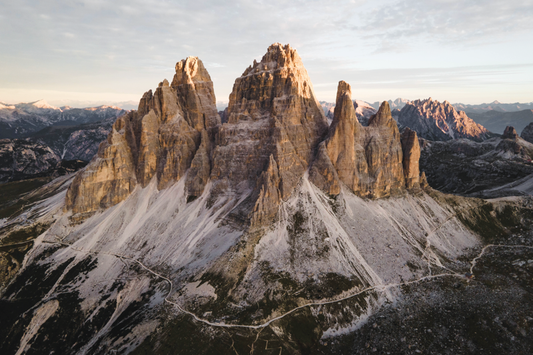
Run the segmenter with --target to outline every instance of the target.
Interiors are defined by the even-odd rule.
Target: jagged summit
[[[392,117],[388,102],[384,102],[376,113],[370,118],[368,127],[363,127],[357,119],[349,84],[341,80],[339,84],[333,122],[329,129],[323,111],[315,97],[309,77],[295,49],[278,43],[269,47],[261,62],[256,62],[236,80],[229,101],[226,123],[222,124],[218,115],[212,82],[206,69],[197,57],[190,57],[176,63],[176,73],[170,85],[165,79],[152,94],[151,89],[141,97],[138,109],[117,120],[106,142],[101,145],[98,155],[84,171],[77,175],[67,194],[67,208],[76,213],[93,211],[111,206],[127,198],[137,186],[144,188],[155,178],[159,189],[165,189],[184,177],[187,199],[199,197],[210,182],[208,193],[215,200],[232,193],[238,199],[247,197],[252,207],[240,207],[254,227],[264,225],[274,218],[282,201],[290,197],[309,168],[312,182],[332,195],[340,193],[341,182],[360,196],[378,198],[419,186],[417,144],[416,134],[406,137],[407,145],[403,147],[398,127]]]
[[[363,127],[357,120],[351,97],[351,88],[346,82],[340,81],[338,87],[335,114],[326,140],[320,144],[319,151],[310,173],[311,181],[316,185],[332,195],[337,195],[340,191],[341,181],[359,196],[378,198],[397,193],[405,189],[405,177],[403,165],[411,168],[405,171],[410,182],[408,188],[419,188],[418,159],[416,154],[410,152],[418,147],[418,140],[415,135],[409,145],[403,148],[398,128],[392,117],[388,102],[383,102],[377,113],[370,118],[368,127]],[[404,156],[410,160],[404,163]]]
[[[200,60],[191,57],[178,63],[171,87],[166,79],[160,83],[154,94],[151,89],[144,94],[139,103],[138,110],[121,117],[115,123],[106,141],[101,144],[97,155],[85,170],[79,173],[67,192],[66,207],[76,213],[93,211],[115,205],[129,196],[138,184],[145,188],[155,177],[159,188],[164,188],[183,177],[188,170],[186,186],[191,196],[197,196],[202,192],[210,172],[210,155],[212,128],[220,124],[212,82]]]
[[[38,108],[40,108],[57,110],[60,109],[56,107],[49,104],[43,99],[30,103],[29,104]]]
[[[303,68],[303,63],[295,48],[294,50],[288,43],[284,46],[280,43],[276,43],[269,46],[266,53],[262,58],[260,62],[254,60],[253,64],[246,69],[242,75],[244,76],[285,68]]]
[[[466,138],[476,140],[482,140],[487,138],[489,133],[484,127],[478,124],[471,119],[462,111],[456,111],[454,107],[447,101],[442,102],[430,98],[423,100],[417,100],[407,103],[400,112],[398,119],[399,124],[409,127],[418,133],[420,137],[431,140],[448,140],[456,138]]]

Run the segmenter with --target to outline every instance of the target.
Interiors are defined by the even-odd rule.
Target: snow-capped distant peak
[[[40,100],[30,103],[32,106],[43,109],[49,109],[58,110],[60,109],[56,107],[49,104],[44,100]]]
[[[353,101],[357,104],[358,107],[365,108],[374,109],[370,104],[365,101],[359,100],[358,101],[357,99]]]
[[[15,109],[15,106],[3,103],[4,102],[0,102],[0,109]]]

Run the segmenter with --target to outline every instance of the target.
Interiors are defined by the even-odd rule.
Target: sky
[[[372,102],[398,98],[417,99],[430,97],[442,101],[476,104],[497,100],[501,102],[533,102],[533,0],[400,0],[366,0],[226,1],[206,0],[184,1],[156,0],[83,0],[57,1],[1,0],[0,12],[0,102],[8,103],[29,102],[43,99],[54,105],[82,107],[103,104],[136,105],[144,92],[155,88],[164,78],[172,80],[175,63],[189,56],[199,56],[213,79],[217,101],[227,102],[234,82],[255,59],[259,60],[273,42],[290,43],[299,53],[308,72],[319,100],[334,101],[338,81],[344,80],[351,84],[353,98]]]

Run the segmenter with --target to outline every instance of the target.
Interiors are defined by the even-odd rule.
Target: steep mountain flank
[[[520,135],[522,139],[523,139],[531,143],[533,143],[533,122],[531,122],[523,129]]]
[[[246,190],[253,190],[257,200],[254,210],[260,220],[275,213],[280,200],[288,197],[307,169],[313,157],[314,149],[327,131],[327,123],[323,112],[314,94],[311,82],[299,56],[296,51],[288,45],[275,44],[270,46],[260,62],[254,62],[235,82],[228,106],[228,122],[223,124],[218,133],[214,152],[212,177],[215,181],[215,187],[221,189],[228,187],[240,193]]]
[[[416,132],[422,138],[435,141],[442,141],[457,138],[466,138],[476,141],[480,141],[489,137],[489,132],[482,126],[478,124],[471,119],[462,111],[456,111],[454,107],[447,101],[441,103],[430,98],[425,100],[417,100],[409,102],[403,107],[399,114],[398,121],[400,125],[408,127]]]
[[[88,162],[96,155],[99,146],[101,142],[105,141],[117,117],[111,117],[101,121],[76,125],[62,125],[58,124],[46,127],[40,131],[31,134],[28,139],[32,141],[47,145],[58,155],[63,159],[68,160],[78,159]]]
[[[43,176],[55,170],[60,163],[61,158],[48,147],[44,145],[20,139],[0,139],[0,182],[20,180],[25,178]]]

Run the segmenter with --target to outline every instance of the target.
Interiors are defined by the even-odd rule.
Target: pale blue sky
[[[160,81],[172,78],[176,62],[190,55],[198,56],[205,64],[213,80],[218,101],[227,101],[235,79],[274,42],[289,43],[298,50],[308,71],[319,99],[333,101],[338,80],[344,80],[352,84],[353,97],[371,102],[400,97],[411,99],[431,97],[452,102],[479,103],[497,100],[504,102],[533,102],[533,1],[506,0],[462,1],[453,0],[401,1],[279,1],[208,1],[122,0],[114,1],[92,0],[57,1],[1,0],[0,13],[0,101],[11,103],[44,99],[55,105],[69,104],[86,105],[139,100],[143,92],[155,88]]]

